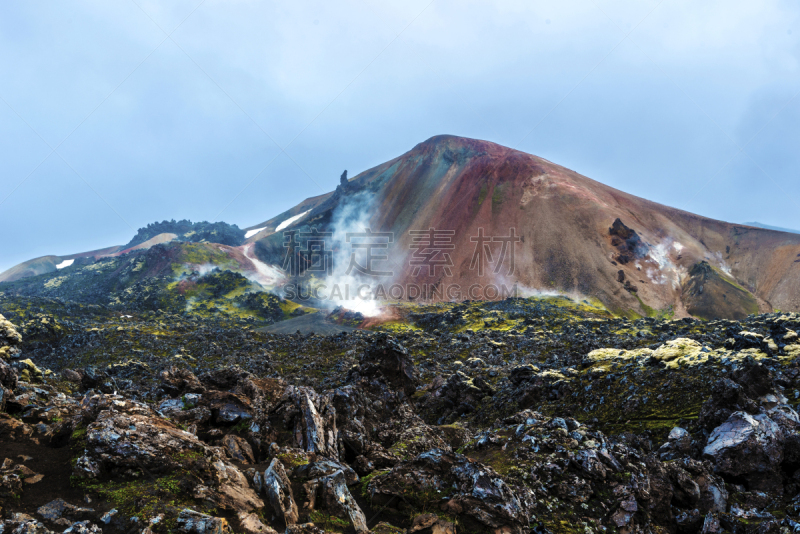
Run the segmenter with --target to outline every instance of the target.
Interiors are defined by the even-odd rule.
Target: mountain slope
[[[396,240],[389,255],[394,260],[395,282],[469,286],[475,284],[514,282],[534,290],[552,290],[596,297],[612,310],[644,314],[671,309],[679,316],[687,314],[680,285],[695,265],[705,261],[726,273],[757,301],[760,309],[799,310],[800,298],[800,236],[717,221],[626,194],[543,159],[488,142],[449,136],[438,136],[421,143],[402,156],[360,174],[331,195],[312,199],[271,221],[273,228],[292,214],[311,211],[288,229],[307,230],[314,225],[331,230],[333,219],[349,205],[367,213],[371,230],[394,232]],[[439,271],[414,273],[411,231],[430,228],[452,231],[452,278]],[[512,227],[521,240],[516,247],[514,274],[503,276],[508,270],[508,256],[499,274],[491,268],[481,277],[471,266],[481,227],[487,236],[508,236]],[[284,254],[283,238],[267,228],[256,236],[260,257],[276,264]],[[625,253],[612,227],[616,220],[639,237],[640,248]],[[499,256],[499,244],[493,244],[495,259]]]

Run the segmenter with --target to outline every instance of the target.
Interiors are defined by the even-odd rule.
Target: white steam
[[[273,287],[279,283],[286,276],[277,268],[267,264],[258,259],[253,252],[256,243],[251,243],[243,247],[243,254],[254,265],[255,272],[240,273],[251,281],[267,287]]]
[[[670,284],[675,289],[679,288],[684,269],[675,264],[671,256],[680,254],[684,247],[681,243],[675,241],[670,237],[655,246],[650,248],[648,256],[658,265],[658,269],[648,267],[645,271],[648,277],[653,283],[660,284]]]
[[[348,243],[348,234],[362,234],[370,230],[370,222],[372,211],[372,200],[369,194],[362,192],[344,198],[334,211],[332,217],[332,270],[324,281],[325,288],[323,293],[330,302],[332,307],[340,306],[346,309],[358,312],[367,317],[373,317],[381,314],[380,305],[374,294],[376,284],[386,283],[386,279],[359,272],[357,265],[375,271],[388,271],[386,260],[375,260],[368,265],[367,258],[367,250],[352,246],[367,243],[386,243],[387,239],[365,238],[351,235]],[[373,256],[388,256],[388,249],[376,249],[372,251]]]
[[[714,261],[718,265],[719,269],[723,271],[727,276],[733,277],[731,269],[724,260],[723,256],[721,252],[715,252],[712,254],[706,254],[705,259]]]

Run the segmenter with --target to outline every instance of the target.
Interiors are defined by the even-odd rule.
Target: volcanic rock
[[[780,486],[779,468],[783,458],[783,448],[784,436],[779,426],[764,414],[752,415],[739,411],[732,414],[725,423],[714,429],[702,454],[714,462],[716,471],[725,475],[744,478],[751,489],[758,491],[774,490]]]
[[[409,397],[415,393],[418,381],[414,374],[414,367],[407,350],[393,337],[386,335],[379,335],[372,344],[367,347],[361,358],[361,363],[358,369],[358,374],[363,377],[372,378],[380,377],[388,384],[398,390],[402,391]]]
[[[130,469],[143,472],[151,476],[178,470],[186,470],[188,475],[197,477],[194,496],[210,500],[225,510],[248,511],[262,507],[263,503],[252,490],[242,472],[223,458],[220,450],[208,446],[189,433],[177,428],[162,418],[103,411],[87,429],[87,449],[76,465],[75,474],[80,477],[95,478],[101,473],[115,473]]]
[[[412,505],[408,490],[439,495],[438,507],[449,515],[458,516],[464,524],[483,529],[506,529],[510,532],[523,532],[528,525],[528,512],[524,502],[491,468],[469,460],[460,454],[444,452],[434,449],[396,467],[386,474],[376,476],[370,481],[367,490],[373,502],[379,506],[387,505],[393,497],[408,505]]]
[[[298,520],[299,516],[297,506],[295,502],[290,482],[282,463],[277,459],[273,459],[263,476],[263,483],[264,491],[271,506],[275,514],[283,520],[286,525],[294,525]]]

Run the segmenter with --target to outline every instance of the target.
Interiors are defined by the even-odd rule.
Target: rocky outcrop
[[[365,350],[361,358],[359,366],[351,372],[351,380],[362,378],[370,380],[380,380],[395,390],[402,392],[409,397],[416,391],[418,380],[414,374],[414,365],[405,347],[394,338],[385,334],[377,337]]]
[[[345,475],[342,470],[338,470],[331,474],[321,477],[315,481],[311,481],[311,486],[317,486],[319,495],[315,507],[323,509],[335,516],[347,519],[356,533],[361,534],[368,532],[367,521],[365,516],[348,489]]]
[[[297,523],[299,515],[292,491],[291,484],[282,464],[278,459],[273,459],[263,476],[263,484],[264,492],[270,504],[275,515],[283,520],[286,525],[292,525]]]
[[[114,318],[95,330],[79,319],[56,345],[40,341],[55,333],[43,330],[25,346],[25,355],[42,370],[40,383],[16,379],[21,357],[0,380],[14,388],[7,405],[13,416],[0,412],[1,461],[0,505],[15,528],[40,528],[17,514],[32,513],[46,532],[98,533],[166,534],[170,532],[262,534],[333,531],[386,533],[515,532],[607,531],[693,534],[704,531],[754,532],[791,531],[800,516],[800,419],[794,408],[800,389],[799,342],[800,317],[788,315],[753,316],[747,322],[595,318],[589,303],[569,303],[570,314],[591,316],[567,319],[555,307],[537,300],[511,299],[494,303],[463,303],[446,307],[446,318],[432,306],[416,321],[420,329],[390,338],[361,331],[333,336],[267,334],[244,328],[205,327],[178,317],[158,316],[158,335],[152,335],[154,322]],[[420,382],[410,397],[404,386],[412,377]],[[359,357],[389,343],[381,356]],[[731,350],[729,338],[753,344]],[[413,361],[411,374],[397,371]],[[65,318],[50,321],[69,329]],[[78,315],[86,310],[70,306],[70,314]],[[40,493],[59,493],[38,501]]]
[[[616,248],[617,252],[614,256],[614,260],[623,265],[624,265],[638,258],[644,257],[648,251],[648,247],[641,239],[637,232],[626,226],[618,217],[609,229],[609,234],[611,237],[611,246]]]
[[[22,337],[17,330],[16,326],[9,321],[0,313],[0,359],[8,359],[17,358],[21,353],[18,346],[22,341]]]
[[[338,458],[338,433],[336,425],[336,411],[329,397],[318,395],[312,388],[290,386],[285,391],[281,400],[271,412],[269,417],[273,425],[291,432],[292,440],[291,446],[332,458]]]
[[[430,500],[428,506],[436,507],[449,515],[456,516],[470,528],[501,532],[524,532],[528,527],[528,512],[524,499],[515,493],[494,470],[455,453],[432,450],[398,466],[386,474],[377,476],[370,481],[367,490],[372,502],[379,507],[389,505],[391,501],[400,501],[391,505],[397,508],[416,508],[421,504],[415,500]]]
[[[482,377],[472,378],[458,370],[437,387],[433,387],[425,401],[432,411],[444,413],[439,422],[450,421],[464,414],[472,413],[484,397],[491,396],[495,391]],[[519,379],[519,375],[515,375],[514,379]]]
[[[213,448],[198,440],[196,436],[179,429],[166,420],[156,417],[113,412],[109,410],[100,413],[95,421],[88,426],[86,451],[78,461],[75,470],[75,475],[84,478],[96,478],[130,471],[137,471],[149,476],[178,471],[194,481],[193,494],[195,498],[209,500],[224,510],[249,511],[262,507],[263,503],[253,491],[241,471],[225,459],[219,449]]]
[[[748,487],[757,491],[774,491],[781,486],[779,467],[783,459],[783,448],[784,436],[779,426],[763,413],[753,416],[744,412],[734,412],[726,421],[712,432],[702,453],[714,462],[716,471],[725,475],[744,478],[748,483]]]

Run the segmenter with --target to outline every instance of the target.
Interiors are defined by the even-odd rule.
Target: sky
[[[352,176],[405,152],[434,135],[447,134],[484,139],[540,156],[623,191],[716,219],[800,228],[800,68],[800,4],[794,1],[690,0],[433,0],[310,2],[99,0],[48,2],[0,2],[0,271],[33,257],[74,253],[127,243],[139,227],[164,219],[221,220],[246,228],[267,220],[307,198],[334,189],[344,168]]]

